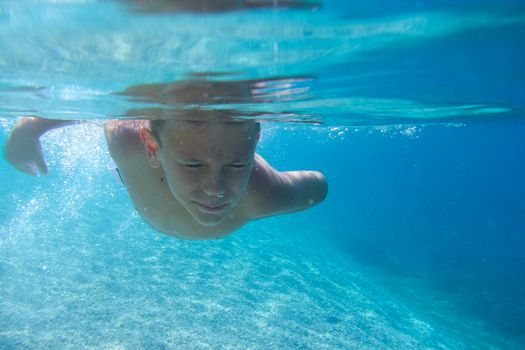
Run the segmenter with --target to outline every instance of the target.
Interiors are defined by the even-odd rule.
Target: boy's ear
[[[152,168],[156,168],[160,167],[160,162],[157,155],[158,145],[156,140],[150,130],[145,127],[141,127],[139,133],[140,138],[144,146],[148,159],[149,164]]]

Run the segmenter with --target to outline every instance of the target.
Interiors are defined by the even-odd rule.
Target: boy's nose
[[[210,176],[203,186],[203,190],[206,195],[211,196],[215,196],[219,198],[225,197],[224,196],[226,191],[223,179],[219,176]]]

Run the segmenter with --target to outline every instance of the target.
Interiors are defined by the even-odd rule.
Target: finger
[[[37,176],[37,173],[34,167],[31,167],[28,163],[25,163],[21,164],[16,164],[15,167],[20,171],[24,173],[28,174],[32,176]]]
[[[44,159],[41,157],[42,158],[38,158],[35,162],[35,164],[40,173],[44,175],[48,175],[48,168],[46,163]]]

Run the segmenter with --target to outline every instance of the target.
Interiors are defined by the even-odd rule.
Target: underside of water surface
[[[3,145],[22,116],[81,121],[77,124],[48,132],[41,140],[50,175],[33,178],[17,171],[5,158],[0,159],[0,349],[517,349],[525,347],[525,184],[524,145],[525,47],[525,8],[520,1],[444,1],[437,5],[427,1],[361,2],[346,4],[330,1],[81,1],[22,0],[0,2],[0,141]],[[148,225],[135,210],[124,186],[110,175],[103,124],[111,119],[257,120],[263,129],[256,151],[279,171],[309,169],[323,172],[330,187],[325,202],[307,211],[253,221],[223,240],[187,241],[163,235]]]

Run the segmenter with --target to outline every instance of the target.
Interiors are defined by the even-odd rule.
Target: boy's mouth
[[[228,203],[223,204],[219,205],[214,204],[212,205],[207,205],[199,202],[195,202],[197,206],[199,209],[200,210],[206,213],[219,213],[223,211],[228,205]]]

